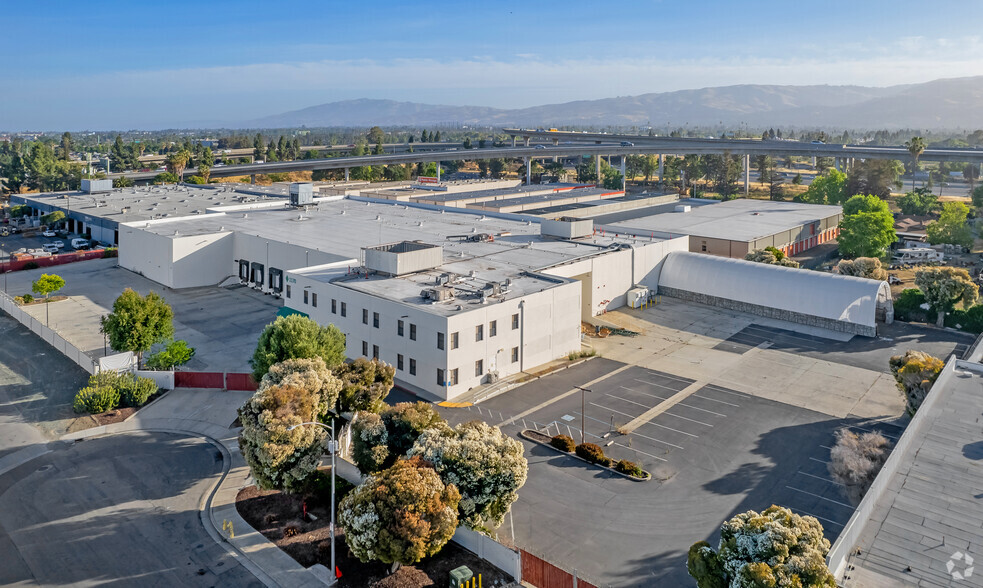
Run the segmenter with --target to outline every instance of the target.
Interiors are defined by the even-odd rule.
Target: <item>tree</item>
[[[146,362],[146,367],[152,370],[173,370],[174,367],[187,363],[195,354],[195,349],[188,346],[187,341],[183,340],[175,340],[169,342],[166,346],[150,356]]]
[[[598,179],[596,169],[596,161],[594,157],[583,161],[575,167],[577,182],[585,184],[593,183],[597,183]]]
[[[904,355],[892,356],[889,361],[890,368],[897,382],[898,387],[905,396],[907,413],[912,417],[921,405],[945,364],[942,360],[920,351],[908,350]]]
[[[211,170],[214,165],[215,159],[212,150],[206,147],[198,161],[198,175],[204,179],[204,183],[207,183],[209,179]]]
[[[191,159],[191,154],[188,150],[182,150],[168,154],[165,160],[166,169],[180,179],[182,176],[184,171]]]
[[[163,172],[156,175],[152,181],[152,183],[156,185],[163,184],[172,184],[177,183],[181,180],[177,175],[171,172]]]
[[[59,276],[54,274],[42,274],[38,279],[32,283],[32,291],[36,294],[44,296],[47,301],[49,294],[56,292],[65,286],[65,280]]]
[[[842,204],[847,198],[846,186],[847,182],[847,174],[834,169],[829,169],[816,177],[807,189],[797,199],[807,203],[816,204]]]
[[[784,507],[772,506],[761,512],[749,511],[737,515],[721,525],[721,536],[717,552],[705,540],[694,544],[688,552],[687,570],[701,588],[754,587],[793,588],[836,588],[836,582],[826,565],[824,559],[830,548],[830,542],[824,538],[821,524],[813,516],[801,516]]]
[[[859,257],[853,260],[841,260],[834,269],[834,272],[843,275],[854,276],[883,281],[888,279],[888,272],[882,267],[880,259],[869,257]]]
[[[352,456],[355,463],[363,474],[374,473],[392,466],[397,459],[404,457],[424,431],[445,421],[430,403],[422,402],[411,403],[407,402],[385,407],[380,413],[360,412],[352,422]]]
[[[975,183],[980,177],[980,172],[978,164],[974,163],[966,163],[962,172],[969,185],[970,191],[975,191],[974,187]]]
[[[61,211],[54,211],[41,217],[41,223],[47,226],[51,226],[65,219],[65,213]]]
[[[132,351],[138,355],[138,364],[144,353],[156,343],[172,338],[174,333],[172,309],[159,294],[152,291],[143,296],[128,287],[114,302],[112,312],[101,319],[101,331],[107,335],[112,348],[118,351]]]
[[[877,432],[867,432],[859,435],[844,427],[835,432],[836,442],[830,452],[830,461],[827,468],[833,481],[840,485],[845,495],[854,505],[858,505],[887,459],[891,445],[884,436]]]
[[[859,194],[871,194],[886,199],[892,193],[892,188],[901,189],[901,183],[898,178],[903,171],[903,167],[901,163],[895,160],[868,159],[856,162],[848,174],[847,181],[846,193],[854,195]]]
[[[331,371],[341,365],[344,359],[345,347],[345,336],[335,325],[321,326],[315,321],[305,316],[295,314],[285,317],[279,317],[272,323],[266,326],[260,336],[250,364],[253,369],[253,379],[259,383],[269,370],[271,365],[290,359],[306,359],[320,357]]]
[[[288,385],[303,388],[316,396],[317,402],[315,409],[315,415],[319,418],[325,417],[335,407],[343,382],[330,371],[321,357],[289,359],[273,364],[259,383],[259,388]]]
[[[706,174],[716,192],[722,196],[724,200],[728,200],[738,192],[737,182],[741,174],[740,158],[726,152],[722,155],[705,155],[705,164]]]
[[[800,264],[789,258],[780,250],[772,246],[759,250],[754,250],[746,255],[745,260],[756,262],[782,266],[785,267],[798,268]]]
[[[622,190],[624,187],[624,178],[619,171],[609,166],[608,168],[603,170],[603,178],[602,185],[605,189],[616,190]]]
[[[367,137],[368,143],[380,144],[384,142],[385,138],[385,134],[383,130],[378,126],[374,126],[370,128]]]
[[[526,481],[528,465],[520,442],[505,435],[499,428],[480,421],[471,421],[452,428],[444,424],[425,430],[416,441],[409,453],[410,456],[418,456],[430,463],[445,483],[455,485],[462,494],[458,514],[461,524],[477,530],[501,524],[511,505],[517,498],[517,492]]]
[[[342,381],[342,388],[339,395],[337,413],[365,411],[379,412],[386,397],[393,387],[395,371],[393,367],[375,359],[358,358],[351,362],[339,365],[334,370],[335,375]]]
[[[961,202],[948,202],[943,205],[941,214],[939,219],[931,223],[926,227],[926,231],[929,243],[934,245],[943,243],[960,245],[968,249],[972,247],[974,241],[971,228],[967,223],[969,208]]]
[[[61,138],[61,145],[60,143],[61,150],[60,154],[63,161],[69,161],[72,150],[72,138],[71,133],[66,131],[63,134]]]
[[[395,566],[417,563],[422,558],[436,554],[452,538],[457,526],[457,511],[461,496],[453,484],[445,484],[434,470],[418,459],[397,461],[391,468],[368,477],[343,499],[339,507],[339,523],[345,530],[346,543],[359,560],[365,562],[376,560]]]
[[[119,176],[113,179],[113,188],[125,188],[134,186],[135,182],[131,178],[124,176]]]
[[[326,433],[320,426],[300,426],[290,430],[291,426],[316,420],[321,398],[312,391],[290,383],[262,387],[237,411],[242,427],[239,437],[239,448],[258,486],[263,489],[276,489],[291,493],[302,489],[306,480],[316,470],[323,452]]]
[[[915,285],[923,292],[926,301],[930,306],[938,311],[937,326],[944,327],[945,314],[953,309],[956,303],[961,302],[967,307],[971,306],[978,298],[979,290],[966,269],[947,267],[930,267],[915,272]]]
[[[505,169],[505,160],[501,158],[493,158],[488,163],[490,172],[493,178],[499,179],[502,173]]]
[[[886,202],[875,196],[870,195],[864,196],[858,195],[849,199],[844,205],[844,217],[839,226],[840,230],[838,241],[841,254],[846,257],[881,257],[888,247],[898,239],[893,226],[894,222]]]
[[[915,136],[908,140],[904,145],[911,155],[913,164],[912,167],[912,188],[914,191],[914,175],[918,168],[918,161],[925,148],[924,140],[921,137]]]
[[[917,188],[905,194],[897,199],[897,203],[903,214],[924,216],[929,214],[935,210],[939,205],[938,197],[926,188]]]
[[[983,185],[982,185],[975,188],[972,192],[971,196],[973,205],[979,208],[983,208]]]

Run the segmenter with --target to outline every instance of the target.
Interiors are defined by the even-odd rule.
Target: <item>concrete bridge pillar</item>
[[[554,146],[558,146],[559,142],[558,138],[554,138],[553,137],[552,142]]]
[[[531,169],[532,159],[529,157],[525,157],[526,175],[525,182],[526,186],[531,184],[531,175],[532,167]]]
[[[441,168],[440,163],[438,160],[436,163],[436,174],[437,182],[439,183],[441,179]]]
[[[750,161],[750,157],[747,153],[743,156],[744,172],[744,194],[746,198],[749,194],[749,183]]]
[[[841,158],[837,156],[834,160],[834,166],[837,171],[841,171]]]
[[[516,135],[511,135],[511,139],[512,147],[514,148],[516,145]]]
[[[664,168],[665,158],[664,154],[659,154],[658,157],[659,164],[658,167],[659,183],[662,184],[664,180]]]
[[[350,178],[349,175],[350,169],[346,167],[344,170],[344,174],[345,182],[348,182]]]
[[[601,156],[599,153],[596,157],[596,184],[599,185],[601,184]]]
[[[255,184],[256,182],[256,174],[251,174],[250,177],[250,182],[251,184]]]
[[[626,180],[627,182],[626,173],[626,156],[622,155],[621,158],[621,164],[622,186],[622,190],[626,190]]]
[[[815,168],[817,164],[817,160],[816,156],[812,156],[811,160],[811,164],[813,168]]]
[[[530,144],[531,137],[527,136],[525,137],[524,138],[524,146],[529,148]]]

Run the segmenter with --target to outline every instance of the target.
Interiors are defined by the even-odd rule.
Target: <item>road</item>
[[[222,472],[222,455],[215,447],[201,439],[166,433],[142,433],[98,438],[74,444],[58,444],[52,452],[12,470],[0,478],[0,585],[90,585],[108,583],[123,586],[258,586],[262,585],[206,533],[199,518],[199,506]]]

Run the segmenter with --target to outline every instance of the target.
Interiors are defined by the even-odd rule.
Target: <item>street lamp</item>
[[[582,393],[582,429],[581,427],[582,435],[582,443],[586,442],[586,437],[585,439],[586,431],[585,427],[586,421],[586,393],[592,391],[588,388],[586,388],[579,386],[574,386],[574,388],[580,390]]]
[[[335,486],[336,456],[338,445],[335,437],[334,420],[332,417],[331,427],[319,422],[304,422],[287,427],[287,431],[291,431],[301,426],[308,425],[312,425],[321,427],[330,432],[330,436],[328,446],[328,450],[331,455],[331,517],[330,522],[331,544],[331,570],[332,580],[329,585],[334,585],[337,581],[337,574],[335,548]]]

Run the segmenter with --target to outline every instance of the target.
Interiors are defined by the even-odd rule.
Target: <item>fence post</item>
[[[573,588],[578,588],[578,574],[576,569],[574,569],[573,572]]]

